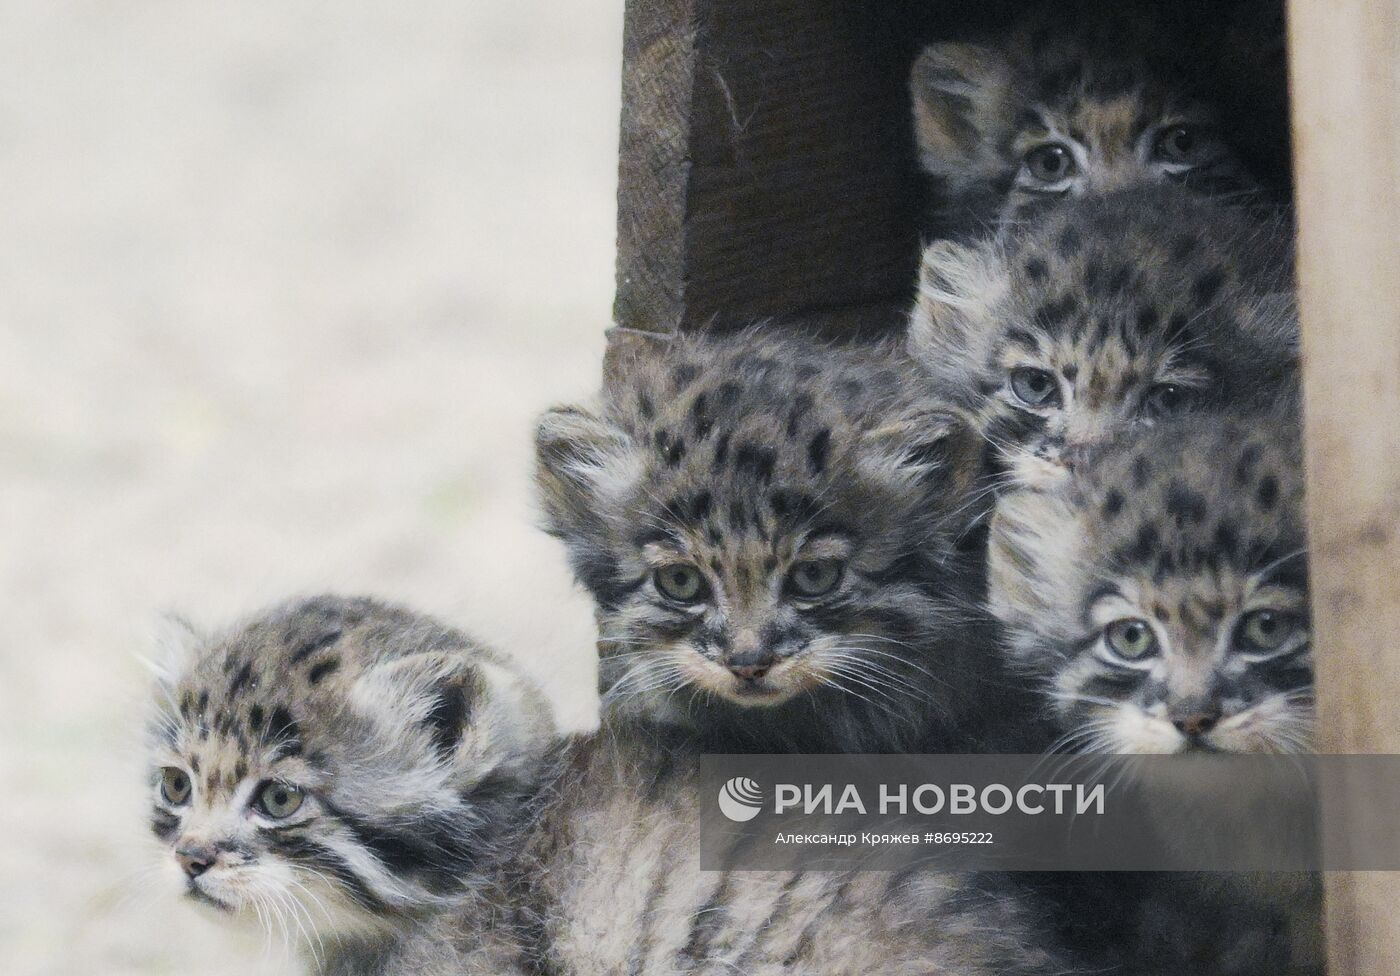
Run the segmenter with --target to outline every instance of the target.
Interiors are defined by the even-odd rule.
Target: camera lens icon
[[[721,787],[718,797],[718,802],[721,812],[730,820],[736,822],[746,822],[756,817],[762,808],[763,792],[758,783],[746,777],[733,777]]]

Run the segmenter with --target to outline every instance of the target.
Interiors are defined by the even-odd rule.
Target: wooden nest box
[[[1020,4],[983,0],[626,0],[615,324],[649,332],[740,327],[767,319],[834,336],[896,331],[912,292],[929,193],[917,172],[905,78],[921,44],[1009,21]],[[1400,753],[1400,426],[1400,90],[1400,0],[1288,0],[1288,16],[1307,429],[1310,539],[1320,747],[1325,752]],[[1330,874],[1326,881],[1331,976],[1370,976],[1400,972],[1400,874]],[[1394,811],[1340,811],[1339,816],[1397,816]]]

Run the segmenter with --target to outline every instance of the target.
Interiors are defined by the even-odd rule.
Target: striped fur
[[[251,917],[296,935],[310,970],[326,976],[440,976],[722,973],[925,974],[952,976],[1026,976],[1054,972],[1020,903],[973,879],[930,875],[702,873],[698,869],[694,747],[677,728],[610,719],[601,731],[547,747],[551,728],[536,694],[488,651],[433,621],[372,601],[323,597],[286,604],[217,636],[186,635],[159,686],[159,707],[151,725],[153,825],[172,862],[208,849],[208,869],[180,880],[193,899],[229,918]],[[280,820],[258,810],[256,796],[269,783],[303,789],[302,805]],[[189,795],[172,800],[162,789],[162,768],[186,775]]]
[[[534,972],[580,976],[715,974],[855,976],[874,972],[889,976],[1024,976],[1062,972],[1045,946],[1048,940],[1019,901],[992,878],[930,873],[700,871],[696,811],[699,807],[693,746],[676,728],[612,717],[600,732],[573,742],[562,754],[558,777],[527,846],[516,891],[524,895],[517,921],[521,947]]]

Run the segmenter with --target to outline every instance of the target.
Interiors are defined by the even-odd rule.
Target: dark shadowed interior
[[[1027,10],[1026,2],[902,0],[629,0],[626,17],[619,200],[616,324],[647,331],[734,328],[769,319],[830,335],[876,335],[899,329],[913,283],[921,239],[940,236],[930,216],[939,190],[918,171],[911,127],[907,78],[914,57],[926,42],[992,37]],[[1288,194],[1287,92],[1280,0],[1185,0],[1166,6],[1136,0],[1099,4],[1121,16],[1128,6],[1166,9],[1181,31],[1200,32],[1202,68],[1222,94],[1221,119],[1253,174],[1282,196]],[[1050,7],[1086,16],[1086,4],[1059,0]]]

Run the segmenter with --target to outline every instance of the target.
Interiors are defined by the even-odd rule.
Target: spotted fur
[[[688,725],[727,749],[823,751],[893,750],[953,732],[960,717],[970,724],[990,666],[978,610],[982,568],[958,544],[969,517],[979,447],[959,414],[924,401],[906,360],[890,347],[831,347],[769,331],[717,337],[682,336],[666,341],[623,336],[614,347],[600,406],[558,408],[543,416],[537,434],[538,476],[549,528],[565,542],[577,576],[596,599],[604,684],[610,706]],[[679,572],[698,586],[695,599],[677,600],[661,574]],[[831,585],[805,593],[803,574]]]
[[[1205,12],[1193,4],[1129,5],[1127,13],[1102,3],[1056,3],[1026,16],[1006,37],[985,43],[940,42],[924,48],[912,68],[910,83],[915,133],[923,169],[937,179],[945,208],[939,222],[944,233],[1027,220],[1067,198],[1110,192],[1123,187],[1171,181],[1201,193],[1237,201],[1255,198],[1258,188],[1240,159],[1237,124],[1220,105],[1222,72],[1211,62],[1226,46],[1198,29],[1203,22],[1219,28],[1219,4]],[[1241,50],[1261,46],[1258,36],[1230,49],[1224,60],[1239,60]]]
[[[213,636],[185,632],[158,685],[158,706],[150,727],[151,828],[180,887],[193,900],[227,917],[260,921],[273,935],[295,936],[312,967],[328,973],[360,973],[434,918],[480,904],[482,885],[510,848],[507,838],[537,782],[538,766],[553,731],[548,711],[538,694],[490,651],[432,620],[372,600],[322,597],[285,604]]]
[[[1313,717],[1300,437],[1296,415],[1273,413],[1178,418],[1100,450],[1066,482],[1051,489],[1020,489],[999,499],[990,540],[991,608],[1006,624],[1007,650],[1018,666],[1039,678],[1066,750],[1117,753],[1178,753],[1201,750],[1247,753],[1294,753],[1311,749]],[[1185,875],[1174,879],[1065,877],[1057,901],[1077,957],[1096,969],[1130,972],[1206,971],[1229,976],[1262,976],[1278,972],[1321,973],[1319,879],[1303,875]],[[1199,816],[1193,804],[1208,804],[1218,817],[1219,797],[1197,792],[1186,782],[1147,783],[1157,793],[1151,809],[1173,837]],[[1151,627],[1155,646],[1139,659],[1126,659],[1114,650],[1109,631],[1128,620]],[[1290,622],[1278,647],[1260,651],[1243,638],[1249,615],[1263,610]]]
[[[567,974],[574,976],[719,976],[738,972],[759,976],[887,974],[893,976],[1059,976],[1068,971],[1048,945],[1036,911],[1000,877],[913,872],[702,871],[694,812],[701,807],[694,742],[679,728],[609,714],[598,732],[576,737],[559,750],[512,858],[495,877],[497,898],[486,912],[474,907],[439,920],[390,946],[365,969],[344,971],[335,976],[459,976]]]
[[[939,242],[926,250],[909,330],[910,352],[926,367],[937,395],[950,397],[971,416],[991,447],[995,467],[1013,484],[1053,484],[1091,447],[1126,430],[1145,427],[1177,413],[1288,398],[1296,388],[1296,312],[1291,289],[1291,235],[1284,224],[1257,220],[1168,186],[1077,199],[1006,240],[971,245]]]
[[[1172,753],[1198,748],[1232,752],[1299,752],[1311,748],[1312,680],[1301,457],[1296,417],[1269,414],[1262,417],[1189,417],[1115,444],[1056,491],[1021,490],[999,500],[990,546],[991,608],[1007,625],[1010,656],[1042,679],[1068,743],[1082,750],[1124,753]]]

